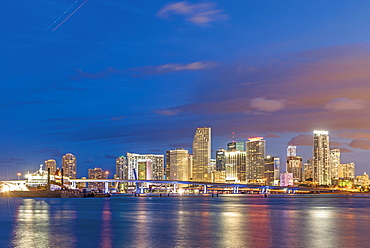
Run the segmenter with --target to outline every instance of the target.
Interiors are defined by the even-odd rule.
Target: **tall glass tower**
[[[331,174],[330,159],[330,155],[329,140],[328,131],[319,131],[315,130],[314,133],[314,137],[313,160],[313,181],[317,182],[320,185],[331,185]]]
[[[247,162],[247,179],[254,180],[259,179],[263,179],[264,177],[264,168],[266,149],[265,144],[265,140],[263,140],[263,137],[256,137],[248,139],[250,140],[246,142]]]
[[[193,180],[203,182],[211,181],[210,175],[208,172],[208,168],[210,164],[211,156],[211,127],[202,127],[196,129],[192,145],[192,152],[194,156],[193,169]]]

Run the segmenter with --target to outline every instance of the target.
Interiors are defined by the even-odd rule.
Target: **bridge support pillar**
[[[233,192],[234,194],[238,194],[239,192],[239,187],[238,186],[234,186],[233,188]]]
[[[76,189],[76,182],[73,181],[71,187],[72,189]]]
[[[177,184],[175,183],[173,187],[173,193],[177,193]]]
[[[207,194],[207,185],[204,185],[203,188],[203,193],[206,194]]]
[[[109,189],[108,184],[108,182],[104,182],[104,193],[108,193]]]

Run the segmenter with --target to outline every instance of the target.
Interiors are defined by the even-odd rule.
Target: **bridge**
[[[173,192],[176,193],[179,185],[197,185],[203,187],[203,193],[207,193],[209,188],[217,188],[232,189],[233,193],[238,194],[239,190],[245,188],[254,189],[258,189],[260,193],[265,194],[269,193],[270,190],[284,190],[288,193],[296,193],[297,190],[310,192],[327,190],[329,189],[317,189],[305,187],[296,187],[288,186],[290,187],[278,186],[269,186],[253,184],[231,183],[219,183],[207,182],[185,181],[161,180],[153,180],[113,179],[68,179],[71,183],[71,189],[77,189],[77,183],[104,183],[104,192],[109,192],[109,183],[115,184],[117,189],[119,183],[127,183],[136,184],[136,193],[140,194],[144,194],[144,184],[167,185],[173,185]],[[0,181],[0,185],[7,186],[9,191],[14,190],[25,190],[27,180],[12,180],[8,181]]]

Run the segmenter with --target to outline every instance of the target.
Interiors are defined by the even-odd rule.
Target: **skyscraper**
[[[225,157],[226,151],[223,149],[221,148],[216,151],[216,171],[225,171],[226,155]]]
[[[46,160],[45,163],[44,161],[45,167],[46,172],[47,171],[49,167],[50,169],[50,174],[54,175],[56,172],[56,161],[53,159],[48,159],[50,160]]]
[[[116,159],[116,179],[128,179],[128,168],[127,161],[126,157],[122,156],[121,156]]]
[[[246,182],[246,152],[240,151],[226,151],[225,154],[225,168],[226,174],[225,172],[227,182]]]
[[[163,180],[164,170],[164,155],[160,155],[146,154],[143,155],[131,153],[127,153],[127,161],[128,175],[128,179],[135,179],[134,172],[134,168],[138,179],[141,179]]]
[[[177,148],[174,150],[170,150],[166,151],[166,179],[169,180],[174,180],[185,181],[189,180],[189,174],[188,176],[189,168],[189,160],[190,162],[188,150],[186,150],[182,148]]]
[[[210,165],[211,155],[211,127],[202,127],[196,129],[192,145],[192,152],[194,156],[193,169],[193,181],[199,181],[204,182],[211,181],[211,178],[208,172],[208,166]]]
[[[340,149],[331,149],[330,152],[330,158],[331,176],[333,178],[339,178],[339,174],[338,176],[339,171],[339,167],[341,163],[340,154]]]
[[[266,151],[265,144],[265,140],[263,140],[263,137],[255,137],[253,138],[249,138],[249,141],[246,142],[247,164],[247,179],[249,180],[256,181],[259,179],[263,179],[264,177],[264,162]]]
[[[268,155],[265,159],[265,162],[264,167],[265,165],[264,178],[266,179],[265,183],[267,184],[265,185],[274,185],[275,179],[275,172],[276,160],[277,158],[273,156]],[[280,177],[280,175],[277,176]]]
[[[330,159],[330,155],[329,140],[328,131],[314,131],[314,137],[313,160],[313,181],[318,182],[319,185],[331,185],[331,176]]]
[[[296,156],[296,146],[288,146],[287,151],[287,156]]]
[[[63,172],[64,176],[66,176],[72,179],[76,179],[76,158],[73,154],[69,153],[68,153],[62,157],[62,164]]]

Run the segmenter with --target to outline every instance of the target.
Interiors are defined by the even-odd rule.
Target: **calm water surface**
[[[370,247],[370,197],[318,197],[274,197],[262,198],[228,197],[211,198],[147,197],[115,197],[108,199],[18,199],[0,198],[0,247],[166,247]]]

